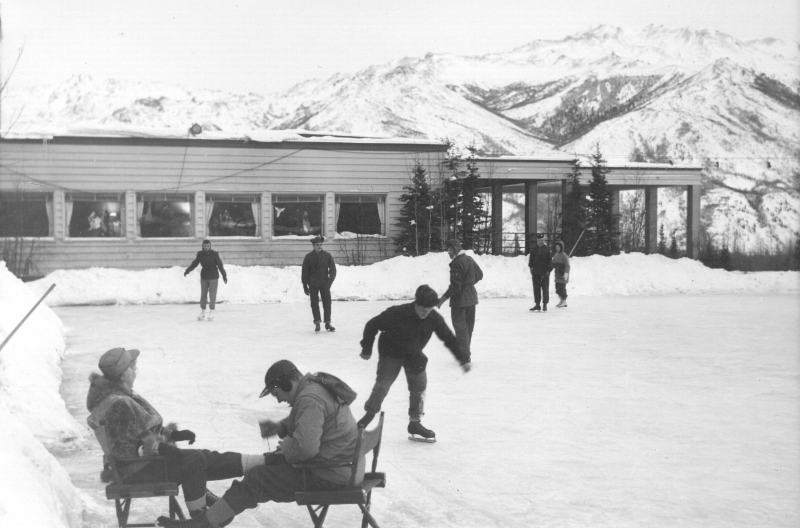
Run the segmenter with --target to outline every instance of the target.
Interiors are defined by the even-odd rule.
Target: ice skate
[[[321,331],[321,327],[319,322],[315,322],[315,332],[319,332]]]
[[[535,306],[530,309],[530,311],[541,311],[540,303],[539,305],[538,302]]]
[[[411,421],[408,426],[409,440],[420,442],[432,443],[436,443],[435,432],[426,428],[419,422]]]
[[[332,326],[330,322],[326,322],[325,324],[325,328],[326,330],[331,332],[335,332],[335,328]]]
[[[208,315],[206,320],[210,322],[212,322],[214,319],[214,311],[210,311],[209,315]]]
[[[557,308],[563,308],[567,307],[567,304],[566,299],[561,299],[557,305]]]
[[[543,303],[542,307],[542,311],[545,312],[547,312],[547,303]]]
[[[200,315],[197,318],[198,321],[204,321],[206,317],[206,311],[205,309],[201,309]]]

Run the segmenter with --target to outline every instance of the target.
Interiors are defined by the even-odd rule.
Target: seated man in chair
[[[103,374],[91,373],[87,399],[87,407],[91,414],[86,420],[93,429],[104,452],[104,469],[101,477],[105,483],[112,480],[109,463],[110,459],[142,457],[140,461],[116,467],[124,484],[144,483],[163,480],[163,465],[147,464],[147,457],[161,455],[166,458],[168,480],[182,485],[186,505],[192,517],[198,516],[218,498],[206,489],[206,481],[240,477],[251,468],[265,463],[263,455],[245,455],[231,452],[219,453],[215,451],[178,449],[173,442],[188,440],[191,445],[195,439],[195,434],[188,430],[178,430],[175,424],[163,425],[162,417],[151,404],[132,389],[138,372],[137,361],[140,351],[114,348],[102,355],[98,365]]]
[[[163,527],[209,528],[226,525],[236,515],[263,502],[294,502],[296,492],[305,490],[326,490],[341,489],[349,486],[351,467],[325,467],[339,464],[343,466],[351,463],[356,448],[358,429],[349,406],[357,395],[343,382],[329,373],[303,374],[289,360],[280,360],[271,366],[265,376],[265,387],[259,397],[271,394],[280,402],[287,402],[292,409],[289,416],[278,422],[266,421],[260,422],[262,438],[277,435],[281,438],[276,454],[266,455],[267,464],[248,470],[241,481],[235,481],[229,490],[203,515],[184,521],[176,521],[161,516],[156,523]],[[321,465],[312,469],[304,482],[303,470],[292,465],[303,462]],[[356,479],[356,484],[361,484],[363,474]]]

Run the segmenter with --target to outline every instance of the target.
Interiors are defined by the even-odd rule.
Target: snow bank
[[[595,256],[571,259],[572,270],[568,292],[570,296],[641,295],[685,293],[767,293],[800,291],[800,274],[793,272],[740,273],[706,268],[700,262],[685,258],[674,260],[661,256],[635,253],[609,257]],[[58,271],[28,285],[40,295],[53,283],[59,285],[46,300],[52,306],[83,304],[157,304],[198,302],[198,272],[183,278],[184,267],[177,267],[135,271],[104,268]],[[412,298],[417,286],[425,282],[441,293],[448,287],[448,254],[438,253],[417,257],[397,257],[367,266],[337,266],[338,274],[331,294],[337,300],[392,300]],[[228,265],[229,284],[220,284],[217,300],[233,303],[304,302],[306,298],[300,285],[300,266],[281,268],[259,266],[245,267]],[[475,257],[484,272],[484,280],[476,286],[482,298],[528,297],[533,295],[526,256],[508,257],[481,255]]]
[[[69,413],[59,393],[62,375],[60,363],[66,350],[61,320],[46,306],[40,305],[0,352],[0,422],[4,430],[0,438],[0,526],[80,526],[81,504],[80,493],[72,484],[67,473],[43,446],[56,447],[79,436],[82,429]],[[6,269],[5,263],[0,262],[0,341],[5,340],[39,298]]]

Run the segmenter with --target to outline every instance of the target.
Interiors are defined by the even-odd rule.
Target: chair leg
[[[361,509],[363,514],[362,523],[362,527],[366,527],[367,524],[373,528],[380,528],[377,522],[374,518],[369,512],[369,510],[367,506],[359,504],[360,509]]]
[[[311,505],[307,505],[307,508],[314,524],[315,528],[322,528],[326,516],[328,511],[329,505],[321,506],[315,510]],[[321,514],[319,515],[315,512],[321,510]]]
[[[186,520],[181,508],[179,504],[174,496],[169,496],[169,511],[171,520],[178,520],[182,521]]]
[[[122,499],[116,498],[115,501],[115,506],[118,522],[119,528],[126,528],[129,515],[130,506],[131,502],[131,498]]]

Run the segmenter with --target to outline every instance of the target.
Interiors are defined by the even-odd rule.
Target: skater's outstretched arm
[[[199,264],[201,260],[202,254],[201,252],[198,252],[195,259],[186,270],[185,269],[184,276],[185,276],[192,272]]]

